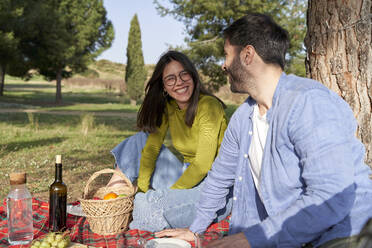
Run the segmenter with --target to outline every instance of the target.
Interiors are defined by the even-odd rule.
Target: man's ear
[[[247,65],[251,64],[255,55],[255,50],[253,46],[249,45],[246,45],[242,50],[240,56],[241,54],[241,60],[243,64]]]

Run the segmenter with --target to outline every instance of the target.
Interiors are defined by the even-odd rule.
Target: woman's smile
[[[164,89],[176,102],[180,109],[186,109],[189,103],[189,101],[193,93],[194,88],[194,84],[193,80],[191,76],[178,61],[172,61],[165,66],[163,73]]]

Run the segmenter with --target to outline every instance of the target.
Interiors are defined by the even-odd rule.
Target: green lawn
[[[71,85],[62,87],[62,92],[63,104],[56,106],[55,103],[55,96],[56,92],[55,83],[38,80],[24,81],[10,77],[6,77],[5,89],[4,96],[1,97],[0,102],[0,107],[3,108],[7,107],[14,108],[12,107],[19,108],[19,104],[24,105],[30,105],[27,107],[39,108],[44,110],[71,111],[95,111],[132,112],[137,112],[139,106],[133,106],[128,104],[129,101],[127,97],[121,95],[117,92],[106,89],[102,86],[98,85],[94,87],[82,87]]]
[[[120,117],[106,117],[87,115],[83,116],[67,115],[13,113],[11,114],[0,114],[0,185],[8,185],[8,174],[13,171],[25,170],[28,174],[28,184],[31,192],[42,198],[47,198],[47,190],[54,177],[54,156],[62,153],[64,169],[64,180],[69,187],[69,198],[74,199],[80,196],[81,190],[89,175],[100,169],[113,166],[113,158],[110,153],[111,149],[122,140],[135,133],[135,119]],[[4,198],[8,191],[8,187],[0,187],[0,197]]]

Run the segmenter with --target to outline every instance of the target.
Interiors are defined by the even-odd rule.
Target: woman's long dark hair
[[[166,103],[172,99],[169,95],[164,96],[163,77],[162,79],[164,67],[172,61],[178,61],[184,68],[184,69],[190,73],[192,77],[194,85],[194,89],[188,106],[186,111],[185,120],[186,125],[190,127],[192,126],[197,110],[198,102],[200,94],[209,95],[215,97],[215,96],[206,90],[201,82],[197,71],[194,65],[186,55],[180,52],[174,51],[169,51],[162,55],[155,67],[154,71],[145,89],[145,97],[138,114],[137,119],[137,126],[140,130],[151,133],[155,132],[162,122],[162,117],[166,108]],[[216,97],[221,103],[225,107],[224,103]]]

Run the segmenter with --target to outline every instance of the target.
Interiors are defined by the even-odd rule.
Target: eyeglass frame
[[[192,80],[192,75],[189,71],[185,70],[184,70],[180,72],[179,73],[178,75],[172,74],[168,75],[162,79],[163,83],[167,86],[169,87],[173,87],[177,82],[178,77],[182,82],[186,82],[190,80],[191,78]],[[169,78],[170,77],[174,77],[174,82],[172,84],[168,84],[165,82],[167,78]],[[182,77],[182,75],[189,75],[190,78],[186,80],[185,81]]]

